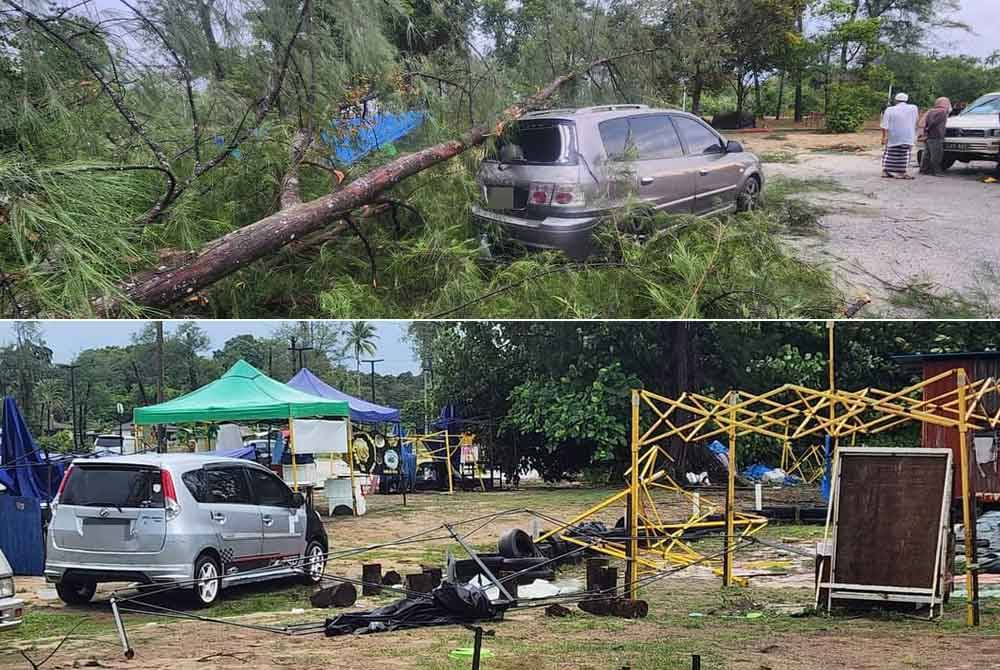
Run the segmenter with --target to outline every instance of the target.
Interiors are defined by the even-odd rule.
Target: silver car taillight
[[[176,490],[170,472],[161,468],[161,483],[163,491],[164,501],[164,505],[166,512],[165,516],[168,521],[178,517],[181,511],[181,507],[177,501]]]
[[[582,189],[576,184],[563,184],[532,182],[529,186],[529,195],[528,200],[530,204],[538,206],[548,206],[559,207],[578,206],[584,204],[584,197]]]

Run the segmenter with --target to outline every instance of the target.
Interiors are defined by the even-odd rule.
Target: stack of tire
[[[477,553],[478,560],[495,576],[517,574],[515,581],[519,584],[530,584],[537,579],[550,580],[556,577],[550,559],[540,552],[529,534],[520,529],[512,529],[503,533],[498,543],[498,551],[494,553]],[[474,558],[455,561],[455,577],[461,581],[469,582],[483,572]]]

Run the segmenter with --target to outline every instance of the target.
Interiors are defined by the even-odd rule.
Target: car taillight
[[[537,183],[531,183],[529,187],[529,202],[533,205],[549,205],[555,207],[563,207],[583,204],[583,194],[577,185],[569,184]]]
[[[176,492],[170,471],[161,468],[161,483],[163,491],[164,501],[164,506],[166,510],[166,517],[168,521],[175,518],[179,515],[181,509],[177,499]]]
[[[546,183],[531,183],[529,186],[529,202],[534,205],[547,205],[551,200],[554,185]]]
[[[50,503],[50,508],[53,513],[57,507],[72,471],[75,466],[71,463],[66,470],[61,480],[55,496]]]

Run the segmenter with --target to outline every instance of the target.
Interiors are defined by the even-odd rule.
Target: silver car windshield
[[[961,115],[995,115],[1000,114],[1000,96],[976,100],[963,111]]]

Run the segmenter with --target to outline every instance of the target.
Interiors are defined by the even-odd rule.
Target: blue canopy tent
[[[287,382],[287,385],[300,391],[325,398],[349,403],[350,419],[360,423],[399,423],[401,415],[400,410],[379,405],[347,394],[327,384],[308,369],[303,368]]]
[[[13,397],[8,396],[4,398],[3,414],[3,433],[0,442],[0,481],[14,495],[46,501],[50,501],[58,489],[64,470],[63,465],[51,462],[47,453],[37,446],[21,414]]]
[[[42,576],[44,565],[44,543],[42,533],[42,508],[57,492],[64,470],[63,464],[50,461],[47,453],[37,446],[12,396],[4,397],[3,414],[3,433],[0,439],[0,481],[6,489],[0,500],[0,547],[17,575]]]
[[[389,431],[389,435],[400,435],[401,410],[376,404],[347,394],[329,385],[306,368],[302,369],[288,381],[287,385],[299,391],[329,399],[348,403],[350,419],[355,422],[371,424],[386,423],[394,424],[393,429]],[[405,457],[401,459],[400,476],[404,488],[413,478],[413,472],[406,469],[409,462]],[[405,454],[400,453],[401,458]]]

